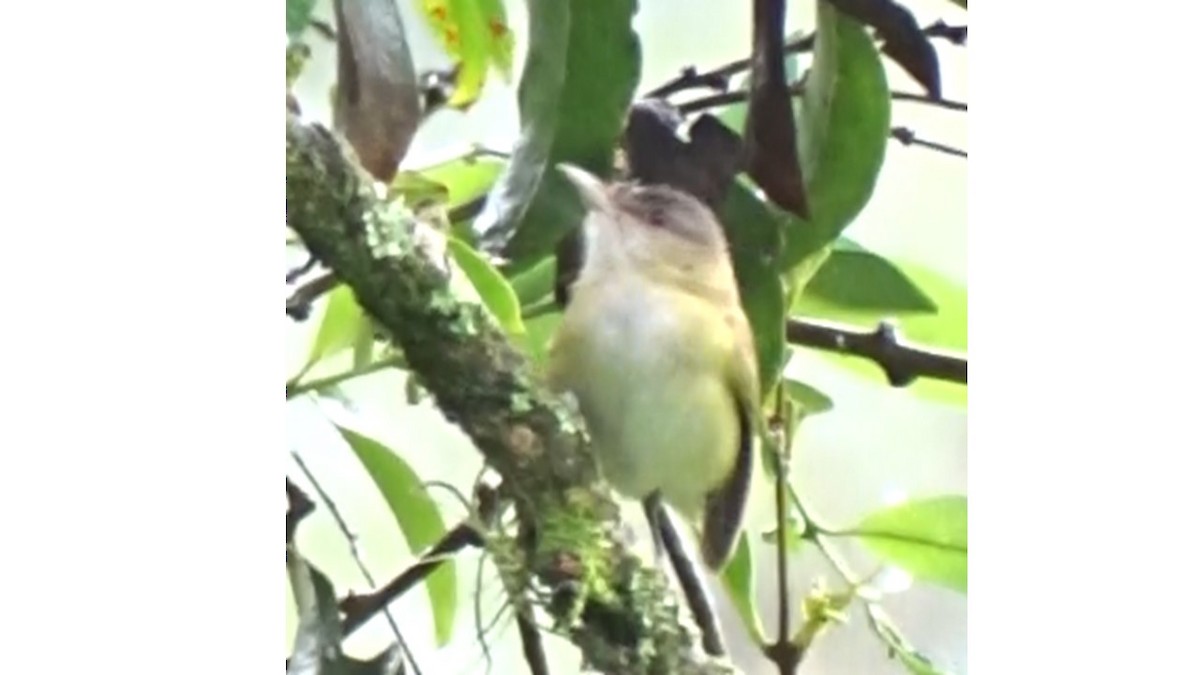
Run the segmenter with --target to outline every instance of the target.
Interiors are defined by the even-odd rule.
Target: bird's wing
[[[756,422],[760,396],[756,353],[750,328],[743,314],[739,311],[728,318],[734,333],[734,355],[728,359],[725,376],[731,394],[730,401],[735,406],[738,418],[738,444],[737,455],[733,469],[724,483],[708,494],[704,509],[701,550],[705,562],[712,570],[720,570],[728,560],[742,530],[742,523],[754,469],[754,443],[757,426]]]

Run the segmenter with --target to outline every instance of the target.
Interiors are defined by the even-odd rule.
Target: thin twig
[[[918,138],[912,130],[905,127],[896,127],[891,130],[891,137],[906,146],[913,145],[924,147],[957,157],[967,158],[967,152],[957,148],[939,143]]]
[[[332,500],[322,487],[298,453],[292,452],[292,458],[315,489],[325,508],[329,511],[347,542],[351,555],[364,578],[371,587],[376,586],[375,582],[362,557],[357,544],[357,537],[351,532],[349,527]],[[416,675],[422,675],[421,670],[406,642],[394,618],[389,611],[385,608],[383,612],[396,640]]]
[[[962,112],[968,112],[968,103],[942,98],[937,98],[924,94],[916,94],[904,92],[891,92],[891,99],[898,101],[906,101],[920,103]]]
[[[903,387],[909,385],[919,376],[963,384],[967,384],[967,360],[965,356],[952,353],[910,346],[903,343],[897,328],[884,320],[874,331],[863,331],[830,323],[794,318],[788,320],[786,330],[787,342],[815,348],[859,356],[875,362],[882,368],[892,387]]]
[[[678,105],[679,114],[685,115],[717,107],[746,101],[749,96],[749,90],[739,90],[719,93],[687,101]],[[957,111],[967,111],[968,107],[967,103],[951,100],[934,98],[929,96],[902,92],[892,92],[891,95],[894,100],[906,101],[931,105]],[[791,85],[790,90],[794,96],[801,96],[805,92],[802,83],[798,82]]]
[[[483,538],[469,522],[463,522],[443,536],[420,560],[382,587],[366,595],[350,595],[339,604],[345,616],[342,623],[343,636],[348,636],[358,629],[371,617],[435,571],[453,554],[469,546],[478,547],[483,546]]]
[[[645,94],[644,98],[664,98],[684,90],[706,88],[721,91],[727,90],[730,76],[750,68],[751,62],[749,58],[739,59],[702,73],[693,66],[688,66],[674,78]],[[924,34],[929,37],[945,39],[956,45],[965,45],[967,37],[967,26],[948,25],[941,19],[923,29]],[[815,34],[809,34],[792,40],[785,44],[784,50],[786,54],[806,53],[812,51],[815,45]]]
[[[310,315],[313,302],[324,294],[330,291],[340,283],[336,276],[331,272],[327,272],[310,280],[296,290],[286,301],[286,315],[297,321],[303,321]]]

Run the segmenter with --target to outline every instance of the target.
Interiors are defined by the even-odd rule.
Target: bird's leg
[[[654,561],[656,566],[660,565],[664,549],[662,530],[663,526],[666,522],[666,517],[661,492],[656,490],[642,500],[642,504],[649,526],[654,546]]]
[[[643,500],[643,507],[648,520],[655,546],[655,562],[657,567],[661,562],[662,553],[666,553],[693,616],[701,632],[702,642],[705,652],[712,656],[720,657],[725,656],[727,652],[713,605],[705,590],[696,565],[684,550],[680,539],[666,512],[660,493],[656,491]]]

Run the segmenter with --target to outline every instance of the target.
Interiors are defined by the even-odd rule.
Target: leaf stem
[[[311,380],[306,382],[288,382],[286,389],[286,399],[291,399],[303,394],[336,385],[342,382],[393,367],[402,367],[407,364],[402,356],[395,356],[370,363],[362,367]]]

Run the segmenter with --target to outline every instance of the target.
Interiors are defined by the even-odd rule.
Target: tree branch
[[[963,384],[967,384],[967,358],[955,354],[917,348],[903,344],[895,326],[883,321],[874,331],[861,331],[832,324],[794,318],[788,320],[786,328],[787,340],[791,343],[863,357],[876,362],[882,369],[893,387],[903,387],[910,384],[918,377],[925,377]]]
[[[459,426],[503,479],[502,489],[513,504],[522,529],[533,535],[512,541],[529,588],[521,589],[536,599],[569,597],[570,602],[543,602],[556,624],[581,650],[589,668],[607,672],[636,673],[663,672],[696,673],[732,672],[727,665],[701,658],[694,652],[692,635],[681,625],[678,606],[661,574],[645,565],[621,540],[620,514],[589,450],[582,420],[545,386],[480,304],[456,299],[449,287],[449,271],[430,243],[436,232],[376,198],[372,183],[329,130],[287,116],[287,225],[301,237],[309,251],[351,288],[363,309],[385,328],[446,417]]]
[[[431,574],[450,556],[467,547],[478,547],[483,545],[483,540],[473,526],[463,522],[451,530],[414,564],[382,587],[365,595],[351,594],[342,600],[339,607],[343,613],[342,634],[348,636],[362,626],[373,616]]]

